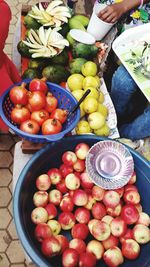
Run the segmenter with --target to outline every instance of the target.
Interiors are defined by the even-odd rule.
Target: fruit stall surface
[[[13,195],[13,174],[14,152],[15,144],[21,139],[15,135],[10,134],[5,134],[0,132],[0,215],[1,213],[0,220],[0,267],[23,267],[36,266],[32,263],[27,262],[24,251],[18,238],[15,227],[13,217],[12,197]],[[10,6],[12,13],[12,18],[10,27],[9,34],[5,48],[5,52],[11,57],[13,57],[14,41],[13,42],[14,34],[16,28],[22,5],[32,5],[41,1],[33,0],[5,0]],[[145,141],[146,148],[141,145],[144,143],[139,143],[131,144],[134,148],[138,148],[146,158],[150,160],[150,140]],[[81,13],[85,13],[85,8],[87,12],[91,12],[90,7],[89,0],[78,0],[76,5],[76,9]]]

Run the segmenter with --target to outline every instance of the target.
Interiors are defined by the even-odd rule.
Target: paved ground
[[[0,267],[19,267],[30,266],[25,262],[24,252],[18,239],[13,220],[12,203],[12,184],[13,162],[13,155],[15,143],[18,141],[18,138],[11,135],[12,134],[5,135],[7,134],[0,134]],[[41,1],[34,0],[30,1],[20,0],[5,0],[9,5],[11,9],[12,13],[12,18],[8,36],[5,48],[5,51],[10,58],[12,57],[12,47],[13,39],[16,28],[16,24],[23,4],[27,4],[31,5]],[[76,8],[82,13],[83,13],[84,0],[79,0]],[[30,265],[31,266],[35,265]]]
[[[24,252],[20,243],[17,236],[13,219],[12,204],[12,184],[13,162],[13,156],[15,143],[20,139],[9,134],[0,134],[0,267],[18,267],[29,266],[25,262]]]

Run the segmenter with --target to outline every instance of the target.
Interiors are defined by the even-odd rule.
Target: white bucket
[[[106,7],[106,6],[107,5],[103,4],[96,3],[94,6],[92,15],[91,17],[88,25],[87,32],[91,34],[95,39],[96,40],[101,40],[108,32],[112,27],[114,24],[103,21],[97,16],[100,11]]]

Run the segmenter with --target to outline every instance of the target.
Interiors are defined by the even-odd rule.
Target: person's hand
[[[99,12],[98,17],[102,20],[109,23],[114,23],[125,13],[122,3],[117,3],[115,4],[109,5]]]

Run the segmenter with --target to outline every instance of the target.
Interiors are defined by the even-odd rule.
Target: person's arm
[[[98,15],[100,19],[109,23],[115,23],[121,16],[125,14],[129,11],[139,6],[140,6],[141,2],[140,0],[123,0],[123,1],[119,3],[115,3],[111,5],[108,6],[101,11]],[[143,4],[149,3],[150,1],[150,0],[143,0]]]

